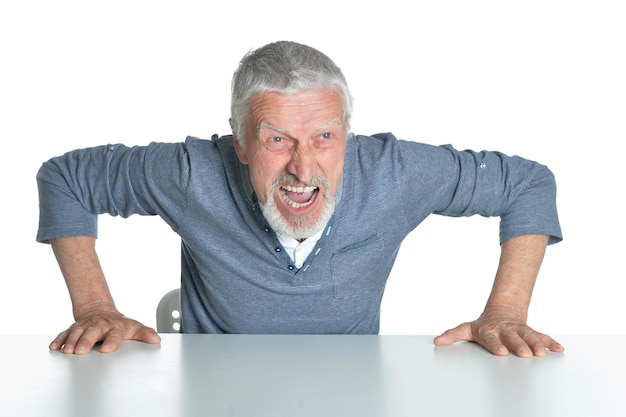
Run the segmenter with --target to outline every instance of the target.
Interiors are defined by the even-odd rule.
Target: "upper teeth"
[[[318,188],[310,186],[299,186],[299,187],[287,185],[282,187],[281,186],[282,191],[283,199],[290,207],[298,209],[301,208],[306,207],[313,203]],[[312,193],[308,201],[300,203],[295,201],[291,200],[287,194],[287,192],[304,193]]]
[[[281,188],[285,189],[286,191],[300,193],[308,192],[312,192],[318,187],[306,186],[299,186],[297,187],[293,186],[287,185]]]

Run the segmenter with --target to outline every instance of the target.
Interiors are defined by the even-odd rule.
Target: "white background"
[[[624,159],[626,132],[626,13],[621,1],[375,1],[273,1],[172,2],[131,0],[100,2],[39,1],[3,2],[0,8],[0,137],[2,141],[0,227],[3,243],[0,262],[0,333],[58,333],[72,322],[70,301],[50,248],[34,241],[39,217],[35,174],[42,161],[71,149],[107,143],[146,144],[151,141],[181,141],[188,135],[203,137],[228,133],[230,78],[240,58],[249,50],[283,38],[306,43],[327,53],[344,70],[356,100],[353,130],[364,134],[391,131],[401,138],[436,144],[451,143],[459,148],[500,150],[546,163],[558,178],[558,202],[565,241],[549,247],[530,310],[529,324],[550,334],[625,334],[624,271]],[[499,255],[497,219],[449,219],[432,216],[407,239],[388,284],[382,312],[381,334],[435,334],[480,314],[489,291]],[[154,310],[161,295],[178,285],[179,245],[177,237],[157,218],[120,219],[102,216],[98,250],[119,309],[126,314],[154,327]]]

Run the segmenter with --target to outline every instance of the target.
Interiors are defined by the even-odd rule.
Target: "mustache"
[[[307,186],[316,187],[321,187],[326,191],[330,190],[330,185],[326,178],[320,175],[316,175],[312,177],[309,181],[304,182],[298,179],[295,175],[289,174],[285,174],[273,180],[270,184],[270,188],[273,189],[281,185]]]

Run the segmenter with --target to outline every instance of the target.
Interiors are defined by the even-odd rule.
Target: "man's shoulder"
[[[434,153],[436,154],[441,153],[441,151],[450,147],[449,145],[437,145],[416,140],[411,140],[399,138],[393,133],[389,132],[379,133],[369,135],[353,134],[351,138],[352,146],[361,154],[374,153],[392,155],[399,153],[413,157],[421,155]]]
[[[368,135],[360,134],[356,134],[352,133],[350,139],[354,141],[359,144],[365,144],[392,142],[397,142],[398,140],[394,134],[390,132],[385,132],[383,133],[377,133]]]
[[[184,145],[187,152],[191,155],[198,154],[207,156],[213,153],[223,155],[227,154],[229,158],[235,154],[232,135],[219,136],[215,133],[210,139],[206,139],[193,136],[188,136],[185,140]]]
[[[362,157],[367,157],[367,156],[379,158],[390,157],[398,157],[407,148],[411,148],[423,146],[423,144],[416,142],[399,139],[390,131],[385,133],[378,133],[370,135],[354,134],[349,141],[348,147],[353,149],[356,153]]]
[[[210,139],[202,138],[194,136],[187,136],[184,143],[188,146],[210,147],[221,146],[232,146],[232,135],[228,135],[220,136],[216,134],[213,134]]]

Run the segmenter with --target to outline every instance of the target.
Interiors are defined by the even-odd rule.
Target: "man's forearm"
[[[83,236],[60,238],[51,240],[51,244],[69,291],[73,307],[74,318],[77,318],[95,309],[106,311],[116,311],[116,309],[95,250],[95,238]]]
[[[484,311],[506,311],[510,314],[514,314],[519,318],[525,321],[527,319],[528,309],[536,280],[543,260],[549,237],[545,235],[526,235],[507,240],[502,245],[501,257],[493,287]]]

